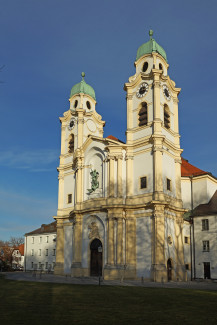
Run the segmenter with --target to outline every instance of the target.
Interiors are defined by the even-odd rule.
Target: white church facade
[[[149,31],[150,40],[138,49],[135,63],[136,71],[124,86],[127,100],[127,119],[126,144],[112,136],[103,138],[103,127],[105,123],[96,111],[96,99],[94,89],[85,82],[83,72],[81,82],[72,87],[70,97],[70,106],[60,119],[61,123],[61,150],[59,172],[58,212],[54,217],[57,223],[56,261],[54,274],[70,274],[74,276],[94,276],[101,275],[106,279],[133,279],[142,278],[146,280],[157,281],[177,280],[184,281],[192,277],[193,263],[190,241],[193,235],[191,224],[182,217],[189,210],[193,210],[199,203],[207,203],[217,189],[217,182],[215,178],[202,171],[194,175],[189,163],[181,158],[178,109],[178,95],[181,89],[176,87],[175,82],[171,80],[168,74],[168,63],[165,51],[153,38],[153,32]]]

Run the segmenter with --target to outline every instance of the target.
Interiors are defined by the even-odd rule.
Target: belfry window
[[[165,103],[164,108],[164,126],[168,129],[170,129],[170,113],[169,108]]]
[[[159,69],[162,70],[163,70],[163,67],[161,63],[159,63]]]
[[[68,151],[69,153],[73,153],[74,151],[74,134],[71,134],[69,140],[69,144]]]
[[[148,68],[148,62],[145,62],[142,69],[143,72],[146,72]]]
[[[146,102],[142,102],[142,107],[139,111],[138,117],[139,121],[139,126],[142,126],[147,125],[148,120],[147,111],[147,104]]]

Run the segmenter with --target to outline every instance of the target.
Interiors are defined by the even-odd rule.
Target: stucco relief
[[[89,234],[88,237],[89,239],[100,238],[99,229],[96,223],[97,222],[90,222],[92,223],[88,225]]]

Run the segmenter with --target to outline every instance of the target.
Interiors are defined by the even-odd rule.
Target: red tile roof
[[[181,175],[182,177],[197,176],[209,174],[209,173],[198,168],[190,164],[187,159],[182,158],[181,173]]]
[[[18,248],[22,256],[24,256],[24,244],[22,244],[18,246]]]
[[[105,138],[109,139],[123,143],[124,143],[124,142],[117,138],[112,135],[109,135],[109,136]]]

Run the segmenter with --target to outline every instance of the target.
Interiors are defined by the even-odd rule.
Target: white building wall
[[[204,278],[204,262],[210,262],[210,271],[212,279],[217,279],[217,216],[212,216],[194,217],[194,225],[195,247],[195,262],[196,274],[196,278]],[[209,230],[202,230],[202,219],[209,219]],[[204,253],[203,249],[203,241],[209,241],[209,251]]]
[[[145,279],[149,279],[151,275],[151,263],[152,265],[151,256],[152,252],[151,251],[151,217],[142,217],[136,219],[136,243],[137,265],[137,277],[142,277]]]
[[[25,264],[24,262],[25,271],[31,271],[36,269],[40,269],[40,265],[42,265],[42,269],[46,271],[46,270],[50,269],[53,271],[56,259],[56,234],[55,232],[53,233],[49,233],[29,235],[25,237]],[[46,250],[48,250],[48,255],[46,255]],[[48,238],[48,243],[47,240],[47,236]]]

